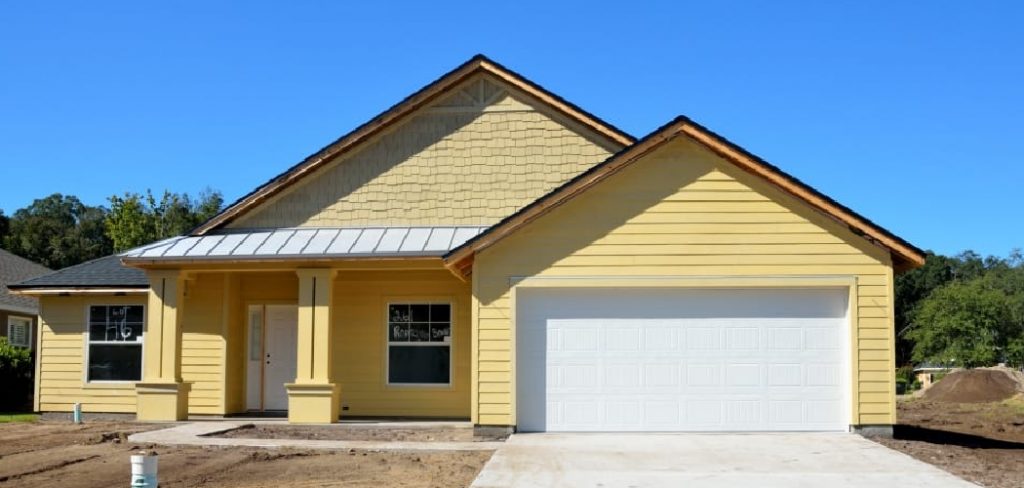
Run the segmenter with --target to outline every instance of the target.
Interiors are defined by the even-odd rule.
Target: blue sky
[[[89,204],[105,204],[108,195],[148,189],[197,193],[207,186],[222,191],[230,202],[480,51],[632,134],[642,136],[680,113],[691,117],[921,247],[951,254],[967,248],[999,256],[1024,245],[1024,81],[1024,2],[892,2],[548,2],[535,3],[392,2],[8,2],[0,7],[0,206],[7,214],[53,192],[77,195]]]

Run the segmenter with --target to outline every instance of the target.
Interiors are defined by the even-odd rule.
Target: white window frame
[[[32,325],[33,319],[21,316],[9,315],[7,323],[7,334],[8,342],[13,346],[22,347],[31,349],[33,340],[32,339]],[[12,341],[12,328],[18,325],[24,325],[26,329],[25,337],[27,342],[25,343],[16,343]]]
[[[454,381],[454,369],[455,359],[454,355],[455,331],[455,314],[456,308],[454,300],[439,299],[435,300],[393,298],[384,301],[384,332],[385,336],[384,345],[384,379],[386,386],[404,388],[452,388]],[[447,305],[449,309],[449,319],[448,323],[450,328],[449,341],[445,342],[392,342],[390,331],[390,309],[391,305]],[[440,346],[447,346],[449,350],[449,360],[448,383],[407,383],[390,381],[390,346],[409,347]]]
[[[91,303],[85,305],[84,316],[85,314],[84,327],[85,331],[84,352],[84,361],[82,370],[83,380],[85,384],[134,384],[143,381],[145,362],[145,343],[144,339],[147,328],[146,325],[147,316],[145,304],[118,303]],[[135,306],[142,307],[142,312],[143,340],[134,342],[120,341],[92,341],[90,328],[91,310],[92,307],[130,307]],[[140,371],[139,380],[91,380],[89,376],[90,364],[91,360],[90,355],[90,347],[93,343],[103,345],[136,346],[141,347],[140,362]]]

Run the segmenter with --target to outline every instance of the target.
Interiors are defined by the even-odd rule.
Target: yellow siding
[[[224,312],[223,274],[201,274],[186,283],[186,293],[182,321],[183,325],[181,371],[182,381],[190,384],[188,403],[188,413],[195,414],[221,415],[225,413],[224,397],[225,351],[226,344],[222,325]]]
[[[82,403],[84,412],[134,413],[136,401],[134,384],[118,383],[98,383],[86,384],[84,368],[87,306],[92,305],[117,304],[131,305],[146,304],[146,295],[116,296],[105,295],[101,296],[48,296],[40,298],[41,339],[37,354],[39,365],[39,375],[37,379],[39,390],[39,407],[41,411],[71,411],[74,403]]]
[[[418,112],[410,120],[336,161],[302,184],[298,184],[233,223],[234,228],[316,226],[413,225],[489,225],[510,214],[561,183],[606,158],[620,147],[604,147],[574,124],[528,105],[525,95],[510,92],[492,80],[477,77],[446,98]]]
[[[473,271],[478,354],[476,378],[477,411],[474,420],[482,424],[514,424],[512,374],[512,317],[509,277],[552,276],[651,276],[849,276],[857,279],[857,301],[853,305],[855,382],[855,424],[889,424],[894,422],[893,367],[892,267],[889,255],[806,205],[743,172],[688,140],[677,139],[537,220],[477,256]]]
[[[334,362],[333,371],[334,380],[341,385],[341,404],[350,408],[341,415],[375,416],[470,417],[470,286],[458,280],[445,270],[422,271],[340,272],[335,283],[333,321]],[[387,386],[386,367],[386,306],[389,301],[447,300],[452,302],[453,328],[452,350],[453,372],[451,387],[429,387]]]

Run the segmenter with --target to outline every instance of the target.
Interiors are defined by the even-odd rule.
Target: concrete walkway
[[[853,434],[518,434],[510,437],[485,466],[471,487],[478,488],[511,488],[544,486],[571,487],[637,487],[736,488],[808,487],[900,488],[915,487],[940,488],[973,488],[977,486],[930,465]]]
[[[494,450],[501,446],[503,442],[432,442],[390,441],[348,441],[285,439],[253,439],[206,437],[252,424],[257,422],[206,421],[178,424],[170,428],[133,434],[128,437],[129,442],[141,444],[152,444],[176,446],[234,446],[268,448],[282,448],[344,450],[409,451],[471,451]],[[386,425],[399,427],[408,425],[390,423]],[[323,428],[335,428],[332,424]]]

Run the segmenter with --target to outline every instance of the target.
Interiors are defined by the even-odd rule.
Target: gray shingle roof
[[[0,309],[21,311],[31,313],[38,313],[38,302],[35,298],[11,294],[8,289],[9,285],[45,274],[51,271],[49,268],[15,255],[5,250],[0,249]]]
[[[102,288],[147,288],[149,284],[145,274],[142,270],[125,266],[121,262],[121,255],[111,255],[72,266],[41,276],[18,283],[11,288],[15,289],[36,288],[91,287]]]

